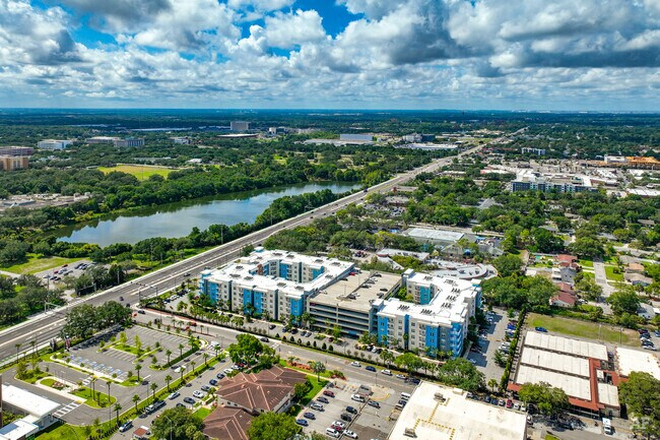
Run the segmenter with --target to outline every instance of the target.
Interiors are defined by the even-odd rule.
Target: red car
[[[506,407],[508,408],[512,408],[513,404],[512,400],[511,399],[507,399],[506,403]]]
[[[334,392],[333,392],[329,390],[325,390],[324,389],[323,394],[326,396],[334,398],[335,396]]]

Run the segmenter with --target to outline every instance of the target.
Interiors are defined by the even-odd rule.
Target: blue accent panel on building
[[[433,349],[437,349],[438,347],[438,328],[436,327],[427,326],[426,329],[426,343],[427,351]]]
[[[319,269],[313,269],[312,272],[312,278],[315,279],[322,275],[324,272],[324,268],[322,267]]]
[[[213,304],[216,304],[218,300],[218,285],[215,283],[209,283],[207,279],[203,282],[207,285],[206,286],[204,293],[208,295],[210,299]]]
[[[243,289],[243,305],[244,309],[249,305],[253,304],[253,293],[251,290],[247,289]]]
[[[255,313],[261,315],[263,312],[263,293],[261,292],[253,292],[253,304],[255,308]]]
[[[431,299],[431,291],[430,287],[420,287],[420,304],[423,305],[430,303]]]
[[[379,316],[378,319],[377,332],[378,336],[378,340],[381,344],[383,341],[383,337],[388,335],[389,318]]]
[[[287,278],[289,269],[289,265],[282,263],[280,263],[279,266],[279,277],[282,278]]]
[[[291,315],[297,317],[301,316],[303,312],[303,300],[301,299],[290,299],[290,303]]]

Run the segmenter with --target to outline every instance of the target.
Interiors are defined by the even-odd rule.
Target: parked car
[[[364,397],[358,394],[352,394],[351,399],[358,402],[362,403],[366,402],[365,401]]]
[[[376,372],[376,368],[372,366],[367,366],[364,368],[368,371],[372,372]]]
[[[368,405],[373,407],[376,408],[380,408],[380,406],[379,402],[373,400],[369,400],[367,403]]]
[[[195,400],[191,397],[185,397],[183,400],[184,402],[192,405],[195,404]]]
[[[350,363],[351,366],[356,367],[361,367],[361,366],[360,362],[354,361]]]
[[[535,330],[539,332],[547,333],[549,331],[546,328],[542,327],[535,327]]]
[[[123,432],[122,433],[127,431],[133,427],[133,423],[132,421],[128,421],[126,422],[120,426],[119,431],[119,432]]]
[[[173,400],[179,396],[180,396],[180,393],[177,391],[173,392],[168,396],[169,401],[170,400]]]
[[[269,338],[265,337],[262,337],[259,339],[263,342],[267,343],[269,342]]]
[[[347,429],[344,433],[345,436],[353,439],[357,439],[358,437],[356,433],[352,431],[348,430]]]
[[[311,420],[315,420],[316,418],[315,414],[311,412],[306,412],[303,414],[303,418],[304,417]]]
[[[312,402],[310,406],[311,408],[316,410],[319,411],[324,411],[324,406],[316,402]]]
[[[271,330],[275,329],[276,326],[273,324],[271,324],[267,327]]]
[[[210,379],[209,384],[213,386],[216,386],[218,383],[219,382],[215,379]]]
[[[329,402],[330,401],[326,398],[322,396],[319,396],[317,399],[317,401],[323,403],[328,404]]]
[[[323,393],[323,395],[334,398],[335,397],[335,393],[332,391],[328,390],[324,390]]]
[[[205,395],[202,391],[198,390],[196,390],[193,392],[193,396],[200,399],[204,397]]]
[[[334,420],[333,425],[336,425],[342,428],[346,428],[346,424],[340,421],[335,421]]]
[[[505,406],[505,401],[503,399],[499,399],[498,401],[498,405],[501,406]]]
[[[506,407],[508,408],[512,408],[513,406],[513,401],[511,399],[507,399],[506,403]]]
[[[212,388],[208,385],[202,385],[201,388],[201,390],[208,393],[211,389]]]
[[[381,373],[388,376],[392,376],[392,372],[388,369],[385,369],[381,371]]]
[[[352,419],[351,415],[347,413],[342,413],[344,414],[341,414],[340,418],[345,421],[350,423],[352,420]]]
[[[297,419],[295,423],[301,426],[307,426],[309,425],[307,420],[303,419]]]
[[[219,379],[223,379],[225,376],[226,375],[222,373],[218,373],[217,375],[216,373],[216,378]]]
[[[405,380],[407,377],[405,375],[401,374],[397,374],[396,377],[397,378]]]
[[[346,409],[347,412],[352,414],[356,414],[358,413],[357,409],[351,406],[347,406]]]

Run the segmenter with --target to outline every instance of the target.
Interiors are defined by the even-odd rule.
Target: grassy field
[[[119,165],[114,167],[98,167],[99,171],[107,174],[114,171],[130,174],[138,178],[138,180],[145,180],[154,175],[159,175],[166,178],[170,172],[175,171],[175,169],[153,166],[131,165]]]
[[[624,278],[622,273],[614,273],[615,266],[610,266],[606,265],[605,267],[606,277],[608,280],[613,281],[622,282]]]
[[[194,414],[195,415],[201,418],[202,420],[206,418],[212,411],[211,409],[201,407],[195,411]]]
[[[569,336],[574,336],[589,339],[598,340],[600,335],[600,341],[634,346],[638,346],[636,332],[633,330],[610,326],[605,324],[600,325],[597,323],[561,317],[556,317],[534,314],[530,314],[527,322],[531,328],[538,327],[544,327],[551,333],[557,333]]]
[[[581,259],[577,262],[584,268],[593,268],[593,261],[591,260],[583,260]]]
[[[97,390],[95,393],[96,395],[96,399],[92,399],[92,390],[87,387],[82,387],[70,393],[85,400],[85,404],[93,408],[107,408],[108,404],[110,405],[114,404],[116,401],[116,397],[110,397],[110,402],[108,403],[108,394],[101,393]]]
[[[34,254],[28,254],[29,259],[27,262],[7,267],[3,267],[0,269],[19,274],[32,274],[61,266],[64,264],[70,264],[80,260],[79,258],[48,257],[38,257]]]
[[[60,425],[54,425],[45,430],[41,432],[37,435],[36,439],[41,440],[52,440],[75,439],[81,439],[88,438],[83,427],[69,425],[65,424]]]

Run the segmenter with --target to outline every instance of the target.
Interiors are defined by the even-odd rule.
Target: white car
[[[342,428],[345,428],[346,426],[347,425],[343,422],[339,421],[335,421],[331,424],[339,426]]]
[[[406,379],[406,376],[402,374],[398,374],[397,373],[396,378],[402,379]]]
[[[180,396],[180,393],[178,391],[174,391],[176,392],[171,393],[168,397],[169,400],[173,400],[179,396]]]
[[[229,368],[227,368],[222,371],[226,374],[230,374],[234,372],[235,371]]]
[[[384,369],[386,370],[382,370],[381,373],[388,376],[392,376],[392,372],[388,369]]]
[[[350,363],[351,366],[356,367],[361,367],[361,364],[359,362],[355,361],[354,361]]]
[[[351,397],[352,400],[362,403],[365,401],[364,397],[358,394],[353,394]]]
[[[193,396],[200,399],[204,397],[205,395],[202,391],[198,390],[196,390],[193,392]]]
[[[346,430],[345,432],[344,430],[344,435],[348,437],[353,439],[357,439],[358,437],[356,433],[352,431],[348,430]]]

